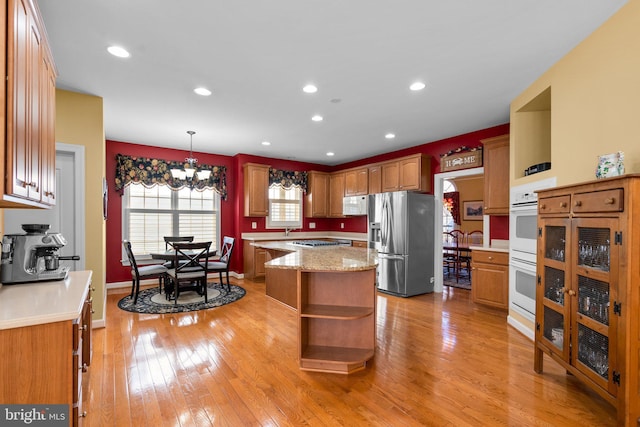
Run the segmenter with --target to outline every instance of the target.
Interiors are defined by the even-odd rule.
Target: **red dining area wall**
[[[241,235],[245,233],[276,231],[267,229],[265,218],[251,217],[244,217],[244,202],[243,191],[244,185],[243,166],[247,163],[265,164],[277,169],[305,171],[314,170],[330,172],[392,159],[412,154],[423,153],[431,156],[431,165],[432,175],[440,172],[440,155],[461,146],[476,147],[480,145],[480,140],[509,133],[509,124],[505,124],[417,146],[332,167],[323,165],[242,154],[228,156],[204,153],[194,153],[200,163],[225,166],[227,170],[227,181],[228,199],[221,202],[221,235],[234,236],[237,242],[231,264],[231,270],[239,273],[243,272],[243,253]],[[131,280],[129,269],[121,264],[122,218],[121,194],[114,189],[116,162],[115,158],[116,154],[181,161],[187,156],[188,151],[148,146],[125,142],[106,140],[106,168],[109,186],[108,203],[108,217],[106,223],[106,283],[126,282]],[[365,233],[367,229],[366,216],[333,219],[325,218],[304,218],[302,228],[298,231],[337,231]],[[496,217],[491,219],[491,238],[508,238],[508,217]],[[315,223],[315,229],[309,229],[309,222]],[[256,229],[251,227],[255,221]]]

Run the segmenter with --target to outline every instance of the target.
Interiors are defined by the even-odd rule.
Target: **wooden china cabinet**
[[[534,369],[541,374],[543,370],[543,355],[547,355],[617,408],[619,426],[637,426],[640,418],[640,380],[638,374],[640,366],[640,317],[637,312],[640,305],[640,241],[637,237],[637,229],[640,225],[640,175],[630,175],[540,191],[538,225],[535,353]]]

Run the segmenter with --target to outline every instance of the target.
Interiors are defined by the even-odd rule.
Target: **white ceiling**
[[[627,1],[623,0],[340,0],[192,0],[187,2],[160,0],[38,0],[59,72],[57,87],[103,97],[106,139],[189,150],[188,130],[195,130],[194,151],[230,155],[241,153],[333,165],[421,144],[509,122],[509,102],[600,25]],[[128,59],[113,58],[105,49],[112,44],[123,46],[132,54]],[[407,88],[415,79],[427,82],[427,89],[413,93]],[[194,87],[205,86],[214,93],[207,98],[193,94]],[[300,89],[309,82],[318,85],[318,93],[306,94]],[[317,124],[309,118],[320,113],[325,119]],[[388,131],[398,135],[391,142],[383,137]],[[265,140],[272,142],[268,148],[260,144]],[[334,157],[326,157],[328,151],[336,152]]]

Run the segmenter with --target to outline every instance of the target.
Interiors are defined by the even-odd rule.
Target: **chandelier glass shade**
[[[174,179],[186,180],[192,189],[196,180],[207,180],[211,175],[211,171],[204,169],[198,170],[197,165],[198,160],[193,157],[192,147],[194,131],[186,131],[190,136],[190,152],[189,157],[185,158],[185,164],[183,169],[176,168],[171,168],[171,174]]]

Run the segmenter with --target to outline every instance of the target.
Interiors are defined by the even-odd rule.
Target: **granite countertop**
[[[377,251],[370,249],[344,246],[303,247],[291,245],[286,241],[274,241],[272,242],[255,242],[251,244],[254,246],[281,251],[290,252],[288,254],[265,263],[265,266],[269,268],[292,269],[300,269],[308,271],[359,271],[372,269],[377,267],[378,262]]]
[[[288,236],[283,232],[268,232],[242,233],[241,239],[250,241],[281,240],[285,241],[290,240],[315,239],[329,239],[344,240],[367,241],[368,239],[367,233],[343,232],[318,231],[312,232],[301,232],[291,231]]]
[[[92,277],[92,271],[70,272],[65,280],[6,285],[0,286],[0,330],[64,321],[73,320],[79,317],[82,311]]]

